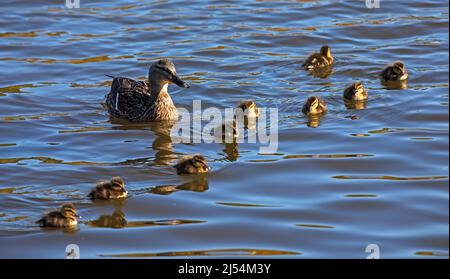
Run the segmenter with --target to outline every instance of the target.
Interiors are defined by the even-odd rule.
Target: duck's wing
[[[121,118],[125,118],[130,120],[139,119],[142,114],[150,106],[150,87],[148,82],[135,80],[123,77],[116,77],[107,75],[113,79],[110,91],[105,98],[105,105],[111,115]]]

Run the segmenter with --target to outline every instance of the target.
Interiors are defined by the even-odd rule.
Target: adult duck
[[[113,80],[110,91],[105,97],[105,105],[111,116],[132,121],[149,121],[178,120],[178,112],[168,92],[168,84],[174,84],[183,88],[188,88],[191,86],[181,79],[177,74],[174,64],[169,59],[161,59],[151,65],[148,75],[148,81],[140,81],[122,77],[110,76]]]

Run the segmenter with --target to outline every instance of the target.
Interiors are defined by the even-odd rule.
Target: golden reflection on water
[[[320,122],[323,115],[309,115],[308,117],[307,126],[312,128],[316,128],[320,126]]]
[[[408,84],[407,80],[397,81],[386,81],[382,80],[382,84],[386,89],[397,90],[402,89],[406,89],[408,88]]]
[[[344,100],[344,104],[347,109],[350,110],[363,110],[367,108],[368,101],[356,101]]]

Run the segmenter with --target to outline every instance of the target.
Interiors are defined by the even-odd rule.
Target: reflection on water
[[[125,218],[125,214],[120,210],[116,210],[110,215],[102,215],[97,219],[93,221],[87,222],[88,225],[95,227],[116,228],[123,228],[127,226],[127,221]]]
[[[368,101],[367,100],[361,101],[355,101],[345,100],[344,103],[346,108],[349,110],[355,109],[356,110],[362,110],[367,108]]]
[[[384,87],[385,88],[389,90],[394,90],[407,89],[408,87],[408,82],[407,80],[395,81],[388,81],[382,80],[382,82],[381,82]]]
[[[207,191],[209,188],[208,181],[204,174],[200,174],[198,175],[194,175],[191,181],[181,184],[177,186],[173,185],[165,185],[153,187],[150,189],[150,193],[162,195],[166,195],[171,194],[177,191],[184,191],[203,192]]]
[[[202,2],[142,1],[136,4],[119,0],[112,2],[96,2],[76,11],[67,9],[60,3],[49,1],[8,1],[2,4],[3,18],[9,24],[0,26],[1,67],[0,98],[0,258],[39,257],[61,258],[62,249],[70,242],[89,248],[82,250],[83,257],[250,257],[365,258],[364,248],[375,241],[381,247],[385,258],[427,258],[448,257],[448,87],[448,3],[439,0],[419,1],[391,1],[376,11],[368,11],[363,1],[272,1],[237,1],[231,5],[213,1],[206,5]],[[132,123],[110,118],[101,104],[112,83],[103,74],[117,74],[144,81],[149,64],[162,57],[172,58],[182,76],[193,85],[186,91],[170,85],[169,91],[177,107],[192,110],[192,100],[202,100],[202,109],[235,107],[239,101],[253,99],[259,108],[278,108],[279,151],[269,154],[259,153],[260,144],[174,143],[170,136],[174,123]],[[41,230],[34,222],[46,212],[65,202],[73,202],[83,218],[75,230]],[[126,200],[91,202],[86,196],[97,180],[118,175],[125,179],[130,195]],[[213,171],[203,175],[178,176],[172,165],[183,155],[201,153],[208,159]],[[331,45],[336,62],[332,67],[309,73],[300,66],[311,51],[325,44]],[[408,82],[381,83],[379,73],[387,64],[397,60],[405,61],[409,72]],[[341,90],[354,80],[360,80],[373,93],[369,102],[344,102]],[[328,105],[327,115],[307,117],[300,115],[302,104],[312,95],[320,96]],[[244,123],[247,138],[256,131],[256,123]],[[32,25],[23,18],[33,19]]]
[[[187,224],[191,224],[204,223],[204,221],[196,220],[180,220],[176,219],[168,220],[144,221],[127,221],[124,212],[120,210],[116,210],[110,215],[102,215],[95,220],[86,222],[87,225],[93,227],[106,228],[121,229],[126,227],[131,228],[141,227],[164,226],[174,226]]]
[[[225,142],[223,151],[226,155],[225,159],[231,162],[232,162],[236,161],[239,157],[238,143],[234,142],[235,143],[226,143]]]
[[[333,68],[331,67],[321,67],[323,68],[319,68],[312,70],[310,70],[309,73],[314,77],[324,79],[329,78],[333,71]]]
[[[322,115],[309,115],[308,117],[307,126],[312,128],[316,128],[319,127],[321,119],[324,116]]]

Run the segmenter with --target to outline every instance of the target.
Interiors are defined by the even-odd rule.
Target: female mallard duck
[[[77,218],[80,218],[75,209],[74,205],[70,203],[67,203],[62,205],[61,209],[58,211],[53,211],[45,215],[39,220],[36,223],[43,227],[51,227],[60,228],[69,227],[77,225]]]
[[[319,97],[315,96],[310,96],[307,100],[302,109],[302,112],[306,115],[317,115],[325,113],[327,110],[326,102]]]
[[[192,174],[205,173],[209,171],[209,168],[206,160],[204,156],[199,154],[195,154],[197,155],[188,156],[181,158],[179,162],[176,164],[177,174]]]
[[[104,200],[113,199],[124,198],[128,196],[128,192],[125,188],[125,184],[124,180],[120,177],[114,177],[109,180],[101,181],[97,182],[95,187],[88,195],[91,199],[96,200]]]
[[[329,46],[325,45],[323,46],[322,46],[319,53],[314,53],[309,56],[306,60],[302,66],[308,70],[313,70],[319,68],[330,66],[333,64],[334,59],[331,54],[331,49]]]
[[[381,76],[383,80],[388,81],[403,81],[407,79],[408,78],[408,74],[405,67],[404,63],[399,61],[394,62],[394,63],[387,65],[381,73]]]
[[[105,97],[105,105],[111,115],[118,118],[126,119],[132,121],[149,121],[172,120],[178,120],[178,112],[168,92],[168,85],[172,83],[184,88],[190,88],[189,84],[183,81],[177,74],[174,64],[169,59],[161,59],[150,66],[148,77],[148,81],[139,81],[123,77],[108,76],[113,78],[110,92]]]
[[[368,99],[368,94],[363,85],[362,82],[356,82],[351,85],[345,89],[343,95],[344,99],[354,101],[362,101]]]

